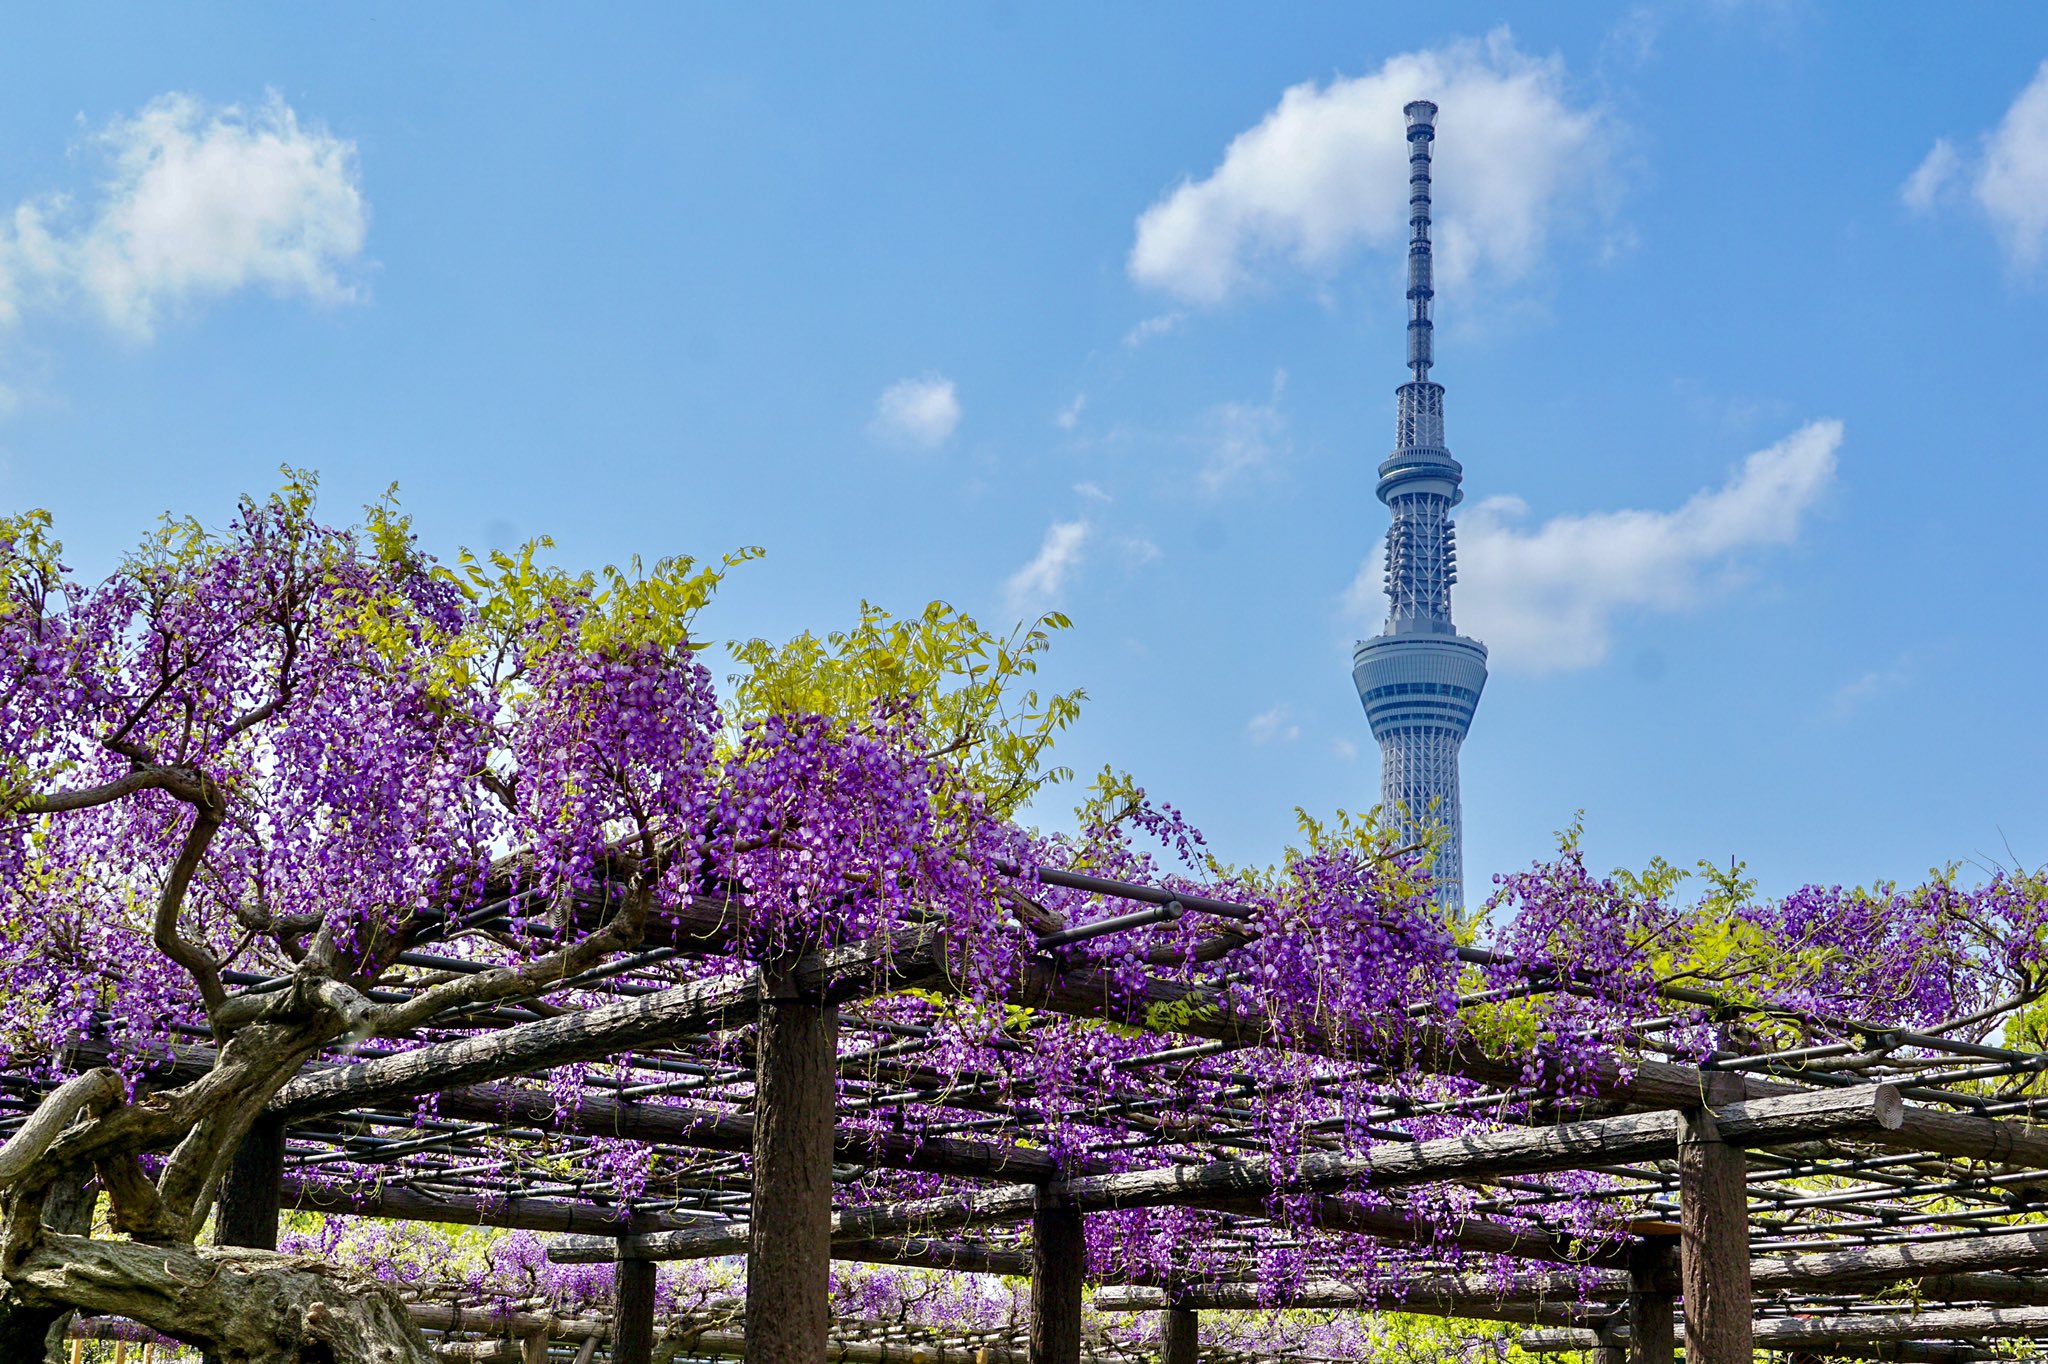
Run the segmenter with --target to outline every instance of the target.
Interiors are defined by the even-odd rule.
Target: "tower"
[[[1458,634],[1452,622],[1450,592],[1456,576],[1454,528],[1448,513],[1461,501],[1462,468],[1444,445],[1443,387],[1428,378],[1433,359],[1430,169],[1436,104],[1418,100],[1405,106],[1409,169],[1411,235],[1407,271],[1407,363],[1413,377],[1398,388],[1397,443],[1392,455],[1378,466],[1377,496],[1391,511],[1384,578],[1390,609],[1383,632],[1356,645],[1352,676],[1382,755],[1382,814],[1412,842],[1434,829],[1440,836],[1433,864],[1437,900],[1450,909],[1462,908],[1462,834],[1458,757],[1486,679],[1486,649],[1478,641]]]

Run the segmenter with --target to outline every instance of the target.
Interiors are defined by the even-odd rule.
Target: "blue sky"
[[[1745,857],[1768,885],[1915,877],[1946,860],[2048,862],[2041,529],[2048,375],[2048,11],[2016,5],[1970,11],[1729,2],[1535,7],[1296,5],[483,8],[23,11],[0,58],[0,506],[52,508],[79,569],[98,574],[165,508],[217,519],[285,462],[317,468],[338,516],[395,482],[437,548],[552,534],[575,563],[764,545],[707,619],[722,634],[775,636],[848,622],[862,596],[904,611],[940,596],[995,622],[1057,605],[1075,618],[1047,678],[1092,694],[1066,760],[1123,766],[1193,815],[1227,857],[1262,861],[1292,833],[1293,812],[1373,803],[1378,761],[1348,676],[1350,642],[1380,622],[1360,579],[1386,523],[1371,480],[1390,443],[1401,352],[1399,104],[1439,99],[1440,353],[1451,445],[1468,470],[1458,621],[1494,646],[1495,670],[1465,754],[1468,886],[1539,856],[1581,807],[1596,862]]]

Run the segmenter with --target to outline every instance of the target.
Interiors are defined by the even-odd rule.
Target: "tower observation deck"
[[[1409,169],[1411,235],[1407,268],[1407,364],[1413,377],[1398,388],[1397,444],[1378,468],[1377,495],[1392,513],[1384,557],[1389,613],[1382,633],[1356,645],[1352,675],[1382,757],[1382,817],[1414,842],[1436,834],[1433,874],[1438,902],[1453,909],[1463,907],[1459,754],[1486,680],[1486,649],[1478,641],[1456,633],[1451,614],[1451,589],[1456,577],[1454,526],[1448,514],[1461,500],[1462,468],[1444,445],[1443,387],[1429,379],[1433,356],[1430,168],[1437,105],[1419,100],[1405,106]]]

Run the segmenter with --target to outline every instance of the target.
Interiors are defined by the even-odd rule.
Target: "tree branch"
[[[325,977],[299,975],[289,987],[260,994],[243,993],[228,998],[213,1012],[212,1021],[216,1035],[230,1034],[257,1023],[303,1021],[322,1011],[332,1015],[338,1033],[353,1034],[368,1023],[374,1008],[358,991],[343,983]]]
[[[35,816],[68,812],[107,805],[145,790],[163,790],[197,805],[203,800],[202,784],[189,773],[174,768],[142,763],[124,777],[90,787],[26,797],[14,806],[17,813]]]
[[[202,800],[197,804],[194,822],[160,895],[153,927],[153,941],[158,950],[187,970],[197,983],[209,1014],[225,1001],[226,993],[220,979],[219,965],[208,950],[185,939],[179,932],[178,923],[190,882],[222,821],[221,801],[212,781],[202,778]]]
[[[642,863],[624,908],[604,927],[577,942],[516,967],[508,967],[472,974],[422,991],[405,1002],[379,1008],[368,1024],[376,1034],[388,1036],[404,1033],[446,1010],[537,996],[558,983],[582,972],[611,954],[639,944],[654,900],[653,888],[660,876],[659,859],[650,854]]]
[[[115,1070],[98,1067],[62,1084],[44,1099],[22,1128],[0,1148],[0,1190],[20,1179],[48,1150],[83,1111],[96,1112],[122,1094],[122,1081]]]
[[[167,1212],[155,1186],[143,1171],[137,1155],[130,1150],[107,1152],[95,1161],[101,1184],[109,1199],[109,1216],[112,1227],[138,1241],[153,1244],[166,1244],[179,1240],[183,1228]]]
[[[274,716],[291,698],[294,687],[293,673],[299,650],[299,629],[289,618],[290,605],[286,605],[286,619],[279,622],[283,639],[275,693],[271,700],[246,712],[229,724],[221,734],[219,742],[224,743]]]

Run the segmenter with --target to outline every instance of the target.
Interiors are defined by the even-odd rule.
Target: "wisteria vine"
[[[349,529],[319,522],[304,479],[214,530],[172,522],[101,584],[76,582],[40,514],[0,520],[0,1050],[18,1104],[104,1058],[137,1098],[174,1048],[235,1037],[283,982],[330,981],[347,995],[303,1059],[381,1056],[493,1025],[493,1009],[567,1010],[603,1002],[622,980],[647,991],[838,946],[940,938],[944,979],[849,1005],[842,1021],[842,1126],[880,1138],[964,1133],[1046,1149],[1070,1171],[1138,1170],[1228,1152],[1270,1168],[1276,1190],[1255,1225],[1188,1208],[1096,1214],[1087,1223],[1092,1272],[1150,1284],[1254,1272],[1277,1293],[1308,1275],[1338,1273],[1398,1304],[1416,1275],[1476,1267],[1509,1286],[1524,1269],[1424,1237],[1406,1248],[1330,1230],[1285,1179],[1302,1157],[1522,1122],[1592,1097],[1613,1066],[1839,1043],[1910,1056],[1914,1031],[2039,1045],[2048,883],[2032,872],[1762,897],[1737,869],[1595,874],[1572,833],[1553,859],[1501,878],[1473,917],[1446,916],[1431,899],[1427,849],[1400,848],[1371,818],[1301,819],[1299,841],[1268,868],[1226,866],[1181,812],[1113,773],[1100,777],[1069,828],[1031,825],[1077,699],[1027,689],[1050,626],[1000,639],[944,607],[902,622],[870,609],[853,631],[731,651],[742,672],[721,690],[694,622],[726,569],[682,561],[586,576],[548,566],[544,547],[437,564],[388,505]],[[610,1138],[577,1147],[576,1190],[630,1205],[689,1184],[695,1158]],[[648,1104],[745,1106],[745,1089],[706,1089],[625,1056],[528,1079],[562,1106],[638,1086]],[[490,1239],[471,1292],[568,1304],[604,1297],[603,1275],[541,1264],[528,1237]],[[1642,1210],[1611,1179],[1551,1176],[1540,1220],[1594,1247]],[[1156,887],[1201,907],[1044,949],[1040,940],[1131,912],[1131,902],[1071,884],[1075,873]],[[1107,1014],[1086,1020],[1034,1006],[1028,984],[1039,965],[1098,981]],[[1342,1194],[1447,1229],[1475,1212],[1475,1190]],[[840,1186],[850,1203],[958,1192],[960,1180],[874,1165]],[[550,1164],[546,1145],[487,1138],[497,1184],[510,1191]],[[365,1250],[335,1223],[299,1245],[405,1265],[397,1249]],[[1466,1079],[1454,1060],[1477,1049],[1514,1073],[1504,1094]],[[322,1173],[342,1188],[391,1177],[393,1166],[335,1160]],[[701,1043],[704,1067],[743,1060],[742,1036]],[[154,1179],[177,1167],[157,1139],[134,1152]],[[404,959],[426,942],[439,963]]]

